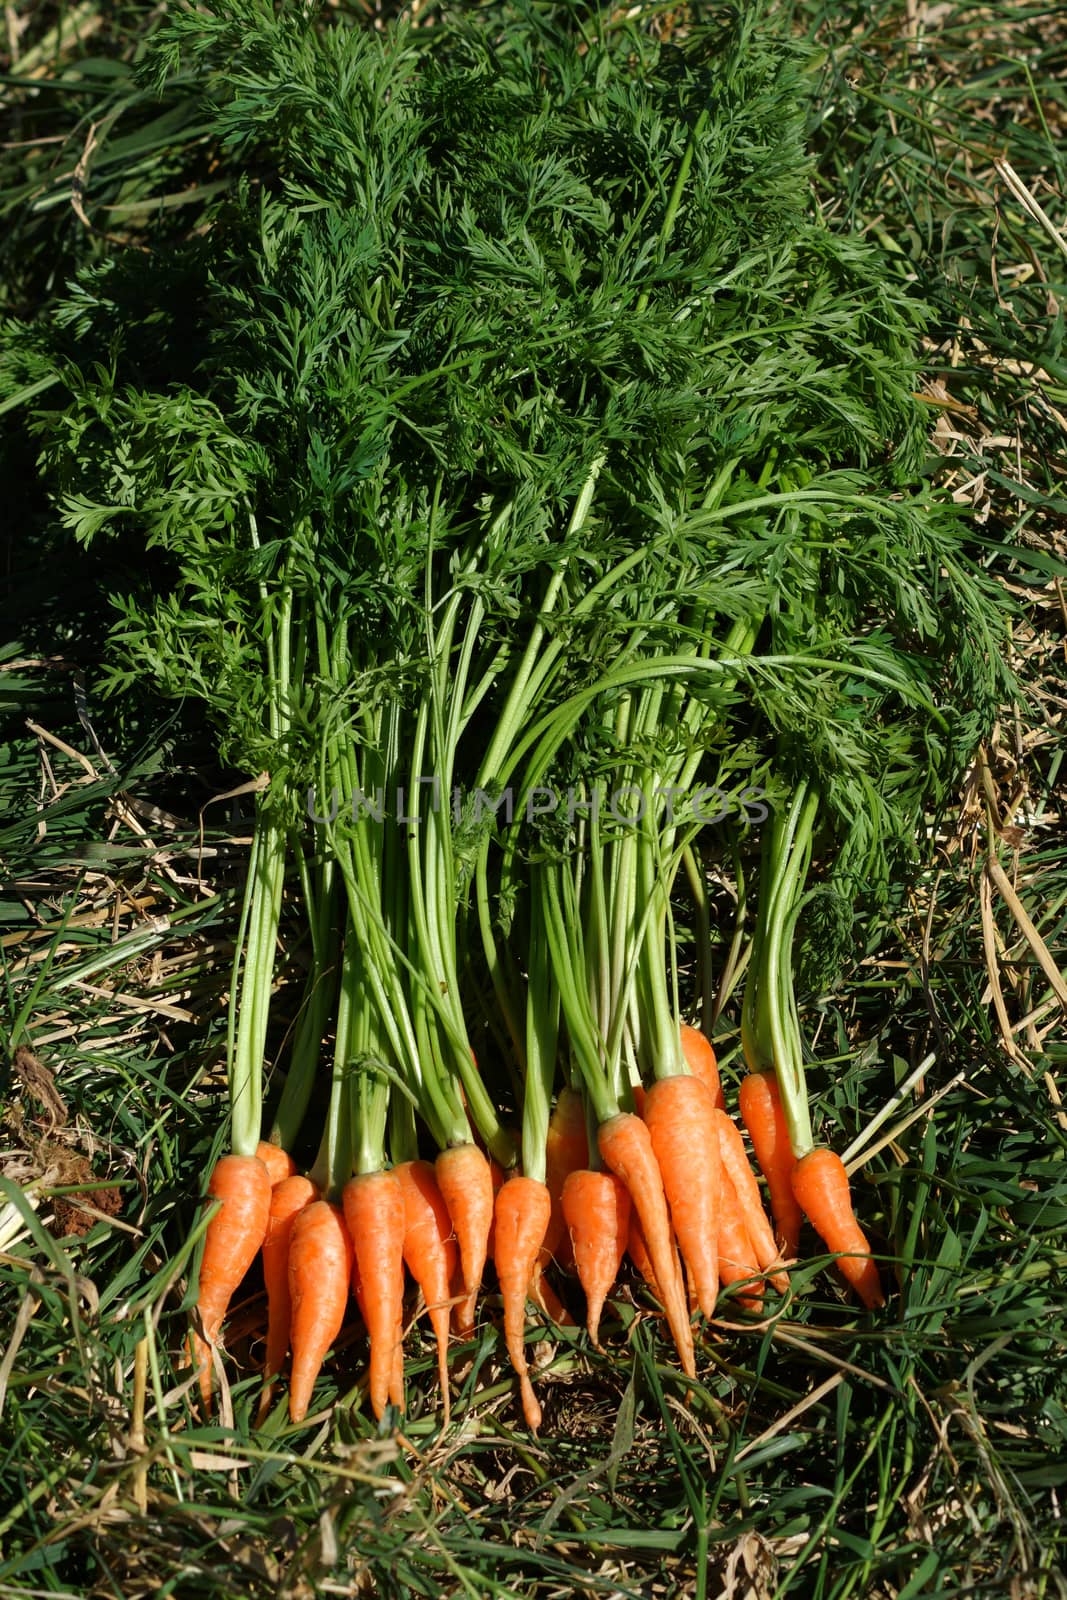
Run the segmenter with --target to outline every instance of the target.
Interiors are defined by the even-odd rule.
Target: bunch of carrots
[[[578,1275],[592,1342],[626,1255],[659,1303],[685,1372],[694,1372],[702,1323],[734,1305],[750,1317],[786,1288],[805,1216],[865,1308],[883,1303],[878,1270],[851,1206],[845,1169],[811,1126],[801,1017],[827,903],[874,918],[1004,693],[1001,601],[923,475],[928,419],[914,397],[922,307],[876,252],[809,213],[805,102],[812,76],[756,5],[697,9],[667,47],[631,13],[497,0],[417,30],[251,0],[213,0],[167,18],[153,68],[199,96],[205,135],[240,172],[211,226],[166,261],[105,259],[84,272],[50,328],[34,329],[14,357],[58,516],[82,541],[116,535],[158,551],[159,587],[139,568],[121,599],[108,672],[117,690],[148,673],[162,693],[202,701],[225,763],[259,781],[226,1035],[228,1148],[211,1171],[188,1353],[207,1410],[228,1306],[258,1255],[269,1301],[263,1405],[289,1362],[289,1414],[299,1422],[354,1298],[368,1338],[368,1390],[375,1415],[403,1405],[406,1274],[418,1288],[434,1333],[445,1416],[450,1342],[476,1327],[488,1262],[503,1300],[503,1331],[531,1428],[541,1420],[525,1357],[526,1306],[559,1321]],[[740,1125],[726,1112],[709,1035],[741,1045]],[[711,925],[712,878],[737,893],[733,926]],[[843,912],[823,969],[838,974],[849,951]]]
[[[316,1378],[355,1298],[369,1342],[369,1396],[378,1419],[390,1403],[404,1411],[403,1342],[405,1267],[420,1292],[436,1339],[443,1417],[449,1418],[448,1350],[450,1335],[470,1337],[487,1261],[492,1261],[503,1302],[504,1340],[520,1382],[524,1417],[534,1431],[542,1420],[524,1352],[528,1298],[551,1320],[572,1321],[541,1277],[548,1264],[576,1275],[584,1292],[588,1335],[597,1348],[602,1310],[628,1256],[665,1314],[684,1371],[696,1375],[692,1314],[721,1315],[720,1288],[733,1287],[741,1308],[757,1316],[763,1309],[764,1279],[783,1293],[805,1215],[831,1252],[846,1282],[869,1309],[884,1304],[878,1270],[853,1211],[842,1161],[824,1146],[794,1155],[774,1073],[751,1073],[741,1083],[740,1112],[771,1194],[772,1227],[737,1123],[727,1115],[713,1048],[702,1032],[684,1023],[678,1031],[685,1069],[635,1092],[638,1110],[616,1112],[598,1127],[592,1165],[585,1104],[577,1090],[563,1086],[555,1103],[535,1178],[517,1167],[507,1174],[474,1142],[448,1148],[433,1162],[417,1159],[349,1179],[334,1202],[277,1145],[261,1142],[252,1156],[224,1155],[213,1168],[207,1194],[216,1205],[205,1235],[192,1346],[205,1412],[211,1409],[213,1352],[231,1299],[257,1255],[261,1255],[268,1310],[262,1410],[289,1358],[289,1416],[298,1423],[308,1411]]]

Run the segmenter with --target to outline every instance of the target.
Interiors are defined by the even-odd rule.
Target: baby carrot
[[[451,1286],[456,1267],[457,1253],[450,1216],[437,1184],[433,1165],[425,1160],[401,1163],[392,1170],[402,1190],[405,1210],[405,1229],[403,1241],[403,1258],[422,1293],[437,1345],[438,1370],[445,1424],[449,1421],[448,1350]]]
[[[709,1318],[714,1315],[719,1283],[717,1258],[722,1166],[716,1119],[721,1116],[705,1083],[688,1073],[660,1078],[648,1089],[645,1100],[644,1119],[663,1181],[675,1235],[701,1310]]]
[[[194,1330],[191,1336],[191,1354],[198,1376],[204,1411],[210,1410],[212,1385],[211,1348],[216,1344],[230,1300],[261,1247],[267,1228],[271,1194],[270,1174],[258,1157],[229,1154],[217,1161],[208,1184],[208,1198],[222,1202],[206,1229],[201,1265],[197,1307],[202,1331]]]
[[[358,1266],[361,1291],[361,1309],[367,1329],[370,1348],[369,1394],[374,1415],[380,1420],[391,1397],[396,1405],[402,1405],[402,1392],[398,1398],[396,1351],[402,1339],[404,1277],[403,1250],[406,1222],[403,1188],[393,1172],[381,1170],[354,1176],[346,1184],[342,1193],[344,1216]]]
[[[685,1290],[669,1217],[663,1181],[646,1124],[634,1114],[621,1112],[601,1123],[598,1132],[598,1148],[605,1163],[625,1184],[639,1218],[655,1275],[660,1287],[665,1312],[685,1373],[695,1377],[695,1358]]]
[[[494,1196],[492,1175],[487,1157],[474,1143],[448,1147],[438,1155],[435,1165],[437,1183],[448,1210],[459,1248],[463,1295],[455,1310],[456,1331],[466,1338],[473,1332],[475,1307],[487,1254],[489,1234],[494,1218]]]
[[[791,1145],[777,1080],[773,1071],[747,1073],[740,1084],[739,1107],[742,1120],[749,1133],[758,1163],[767,1182],[778,1241],[786,1258],[796,1257],[798,1250],[802,1214],[792,1188],[792,1175],[796,1162]]]
[[[262,1248],[262,1265],[268,1304],[268,1325],[264,1375],[266,1385],[260,1404],[261,1414],[269,1404],[272,1381],[282,1369],[289,1350],[291,1313],[288,1260],[291,1232],[296,1216],[307,1206],[319,1198],[318,1189],[308,1178],[294,1174],[277,1183],[272,1190],[267,1229]]]
[[[497,1195],[495,1209],[495,1245],[494,1262],[504,1302],[505,1342],[519,1380],[525,1419],[532,1432],[537,1433],[542,1419],[542,1411],[530,1382],[524,1344],[525,1312],[527,1289],[551,1214],[551,1202],[547,1186],[532,1178],[516,1175],[506,1181]]]
[[[298,1422],[305,1418],[321,1363],[341,1328],[347,1306],[352,1248],[340,1208],[320,1199],[309,1204],[294,1217],[289,1240],[288,1269],[291,1306],[290,1339],[292,1354],[289,1407],[291,1421]]]
[[[583,1169],[570,1172],[564,1181],[561,1199],[562,1210],[573,1246],[574,1261],[587,1301],[587,1327],[591,1342],[599,1348],[599,1322],[606,1297],[615,1282],[628,1242],[632,1206],[629,1194],[624,1184],[612,1173]]]
[[[826,1147],[816,1147],[796,1163],[792,1179],[794,1193],[801,1208],[831,1252],[839,1253],[836,1268],[869,1310],[885,1304],[876,1262],[871,1258],[869,1243],[853,1212],[848,1177],[840,1157]]]

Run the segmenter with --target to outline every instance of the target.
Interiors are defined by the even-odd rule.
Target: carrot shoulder
[[[691,1074],[702,1081],[709,1090],[716,1106],[725,1110],[725,1102],[714,1048],[704,1033],[688,1024],[680,1025],[680,1038],[683,1055]]]
[[[854,1214],[846,1171],[840,1157],[826,1147],[817,1147],[797,1161],[792,1177],[793,1189],[798,1203],[830,1251],[838,1254],[837,1270],[870,1310],[885,1304],[877,1266],[871,1256],[869,1243]]]

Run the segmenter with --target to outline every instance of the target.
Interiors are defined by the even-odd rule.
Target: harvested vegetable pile
[[[876,908],[1010,690],[1002,595],[970,557],[960,516],[922,481],[927,421],[914,395],[923,305],[884,276],[876,250],[812,217],[804,141],[804,58],[752,10],[692,20],[670,45],[624,25],[588,36],[550,16],[500,34],[477,17],[443,30],[367,32],[232,0],[172,18],[152,56],[159,79],[193,61],[214,136],[246,176],[211,228],[166,257],[114,251],[71,283],[50,327],[10,335],[55,511],[78,541],[145,545],[152,561],[117,598],[108,684],[119,692],[147,673],[167,696],[202,699],[224,761],[259,790],[229,1008],[228,1104],[211,1173],[190,1350],[206,1416],[229,1302],[260,1252],[269,1302],[262,1414],[290,1353],[289,1416],[304,1419],[322,1363],[358,1304],[373,1412],[404,1411],[405,1266],[420,1292],[437,1342],[441,1414],[449,1418],[450,1340],[474,1335],[488,1258],[504,1300],[504,1335],[531,1430],[542,1421],[526,1355],[525,1304],[564,1324],[584,1297],[590,1339],[611,1338],[603,1313],[626,1255],[641,1269],[689,1376],[717,1319],[774,1315],[792,1293],[789,1264],[824,1247],[865,1307],[878,1311],[890,1280],[852,1208],[844,1164],[809,1115],[796,986],[841,961],[854,903]],[[726,1111],[709,1039],[684,1019],[721,1013],[736,995],[747,1064],[738,1107],[769,1190],[769,1222],[738,1124]],[[295,1028],[280,1040],[271,1013],[282,903],[307,920],[307,985]],[[706,962],[709,851],[731,860],[744,893],[733,960],[716,980]]]

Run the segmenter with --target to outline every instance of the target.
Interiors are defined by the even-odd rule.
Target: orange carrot
[[[495,1213],[492,1175],[488,1159],[475,1144],[464,1144],[447,1148],[438,1155],[435,1165],[437,1183],[448,1210],[459,1249],[463,1295],[455,1310],[456,1331],[464,1338],[473,1333],[475,1308],[487,1254],[489,1234]]]
[[[599,1322],[605,1300],[615,1282],[628,1242],[632,1202],[625,1186],[613,1173],[583,1169],[570,1172],[563,1183],[562,1209],[572,1242],[575,1264],[587,1301],[587,1327],[591,1342],[599,1348]]]
[[[256,1155],[267,1168],[273,1187],[297,1172],[297,1164],[289,1154],[277,1145],[261,1140],[257,1146]]]
[[[291,1313],[288,1265],[288,1255],[292,1227],[298,1213],[319,1198],[319,1191],[307,1177],[292,1175],[275,1185],[271,1193],[267,1230],[262,1247],[262,1265],[268,1304],[268,1325],[264,1375],[266,1385],[261,1402],[261,1413],[269,1403],[272,1381],[282,1369],[289,1350]]]
[[[795,1161],[776,1077],[773,1071],[747,1073],[741,1082],[739,1094],[739,1107],[742,1120],[749,1133],[758,1163],[767,1182],[778,1241],[786,1258],[794,1258],[798,1252],[802,1214],[792,1187],[792,1175]]]
[[[525,1421],[535,1434],[541,1425],[542,1412],[530,1382],[524,1344],[526,1291],[551,1215],[551,1201],[547,1186],[532,1178],[516,1174],[506,1181],[497,1195],[495,1209],[495,1246],[494,1261],[504,1303],[505,1343],[519,1379]]]
[[[869,1243],[853,1212],[847,1174],[840,1157],[826,1147],[819,1147],[805,1154],[795,1165],[792,1180],[794,1193],[801,1208],[830,1251],[841,1254],[836,1264],[838,1271],[870,1310],[885,1305],[877,1265],[871,1257]]]
[[[320,1199],[307,1205],[293,1220],[289,1242],[288,1268],[291,1309],[290,1339],[292,1351],[289,1409],[292,1422],[302,1421],[310,1405],[314,1384],[326,1354],[341,1329],[347,1306],[352,1248],[340,1208]]]
[[[232,1297],[263,1243],[269,1216],[271,1189],[269,1172],[257,1157],[229,1154],[218,1160],[208,1183],[208,1197],[222,1202],[206,1229],[199,1281],[198,1312],[202,1331],[194,1330],[191,1336],[191,1356],[197,1372],[204,1411],[210,1411],[212,1386],[211,1347],[217,1344],[221,1326]]]
[[[711,1093],[715,1106],[725,1110],[725,1099],[721,1084],[715,1052],[711,1043],[700,1030],[683,1023],[680,1028],[681,1044],[684,1058],[692,1075],[703,1081]]]
[[[760,1269],[748,1232],[744,1216],[729,1172],[724,1168],[722,1175],[722,1187],[718,1252],[719,1277],[724,1288],[738,1281],[759,1278]],[[747,1308],[758,1314],[762,1311],[762,1297],[758,1286],[752,1284],[739,1292],[739,1298]]]
[[[589,1156],[584,1104],[581,1095],[571,1087],[563,1087],[549,1121],[545,1154],[546,1182],[552,1202],[552,1213],[540,1256],[540,1265],[543,1269],[551,1259],[563,1270],[569,1270],[574,1263],[574,1255],[561,1201],[565,1180],[570,1173],[587,1167]]]
[[[721,1200],[721,1160],[715,1120],[720,1114],[705,1083],[692,1075],[682,1074],[658,1079],[646,1093],[644,1116],[662,1177],[675,1235],[701,1310],[710,1319],[714,1314],[719,1285],[717,1252],[719,1215]]]
[[[403,1258],[422,1293],[437,1345],[439,1383],[441,1388],[444,1420],[447,1425],[450,1417],[450,1397],[448,1383],[448,1349],[451,1287],[458,1255],[449,1214],[437,1184],[433,1165],[425,1161],[410,1161],[394,1167],[394,1174],[402,1189],[405,1209],[405,1229],[403,1243]]]
[[[358,1265],[361,1294],[361,1309],[367,1329],[370,1348],[369,1390],[373,1413],[380,1420],[390,1399],[402,1409],[402,1384],[398,1393],[396,1353],[402,1338],[404,1277],[403,1254],[406,1220],[403,1188],[393,1172],[381,1170],[358,1175],[349,1180],[342,1192],[344,1216]]]
[[[625,1184],[638,1215],[662,1297],[667,1320],[686,1375],[695,1376],[695,1357],[684,1284],[671,1228],[662,1176],[654,1154],[649,1130],[640,1118],[630,1113],[618,1113],[601,1124],[598,1130],[598,1148],[605,1163]]]
[[[750,1166],[740,1130],[726,1112],[717,1110],[715,1115],[723,1166],[729,1173],[759,1268],[767,1269],[780,1265],[781,1259],[774,1235],[765,1213],[758,1184]],[[772,1285],[782,1294],[788,1290],[788,1275],[781,1271],[771,1274]]]

